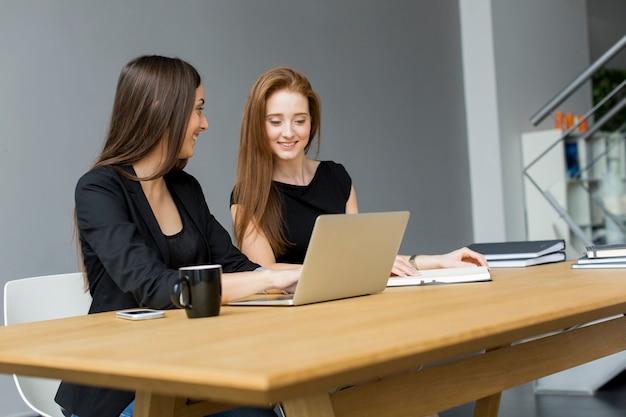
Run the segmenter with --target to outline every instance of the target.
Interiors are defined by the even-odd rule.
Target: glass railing
[[[626,35],[564,88],[530,118],[531,123],[536,126],[550,115],[556,124],[562,126],[559,137],[524,167],[524,176],[566,223],[571,235],[581,247],[601,243],[626,243],[626,123],[621,122],[626,120],[626,71],[611,71],[610,88],[603,84],[603,97],[593,97],[594,105],[590,110],[576,118],[564,121],[556,110],[573,94],[588,82],[598,83],[603,81],[597,75],[607,73],[606,64],[626,46]],[[549,154],[553,153],[556,147],[562,147],[565,161],[567,183],[566,187],[567,201],[555,197],[551,189],[539,183],[533,176],[533,167]]]

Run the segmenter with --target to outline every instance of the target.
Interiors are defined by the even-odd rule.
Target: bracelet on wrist
[[[415,258],[419,255],[415,254],[409,257],[409,262],[414,269],[419,270],[415,262]]]

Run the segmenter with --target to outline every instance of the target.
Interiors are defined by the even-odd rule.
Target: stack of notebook
[[[605,245],[597,245],[587,246],[585,254],[578,259],[576,263],[572,264],[572,268],[576,269],[595,268],[626,268],[626,244],[609,244]]]
[[[522,267],[564,261],[565,259],[565,241],[560,239],[552,240],[522,241],[491,243],[474,243],[467,247],[484,255],[490,268]]]

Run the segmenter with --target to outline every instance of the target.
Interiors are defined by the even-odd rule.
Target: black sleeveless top
[[[345,213],[346,205],[350,194],[352,183],[350,176],[342,165],[331,161],[321,161],[311,182],[307,186],[292,185],[274,181],[273,184],[281,194],[283,199],[282,209],[284,222],[284,231],[286,239],[291,243],[284,254],[276,257],[276,262],[302,264],[310,239],[315,220],[321,214],[332,214]],[[234,203],[231,195],[231,205]]]
[[[164,235],[167,245],[169,253],[169,259],[168,268],[175,269],[186,266],[199,265],[205,263],[209,257],[208,248],[203,242],[202,236],[200,232],[194,224],[189,214],[182,203],[176,195],[172,195],[179,213],[183,227],[181,231],[173,235]]]

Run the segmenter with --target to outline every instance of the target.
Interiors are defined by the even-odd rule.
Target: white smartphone
[[[132,320],[145,320],[150,319],[161,318],[165,316],[165,312],[160,310],[146,309],[133,309],[131,310],[125,310],[116,312],[116,316],[120,318]]]

